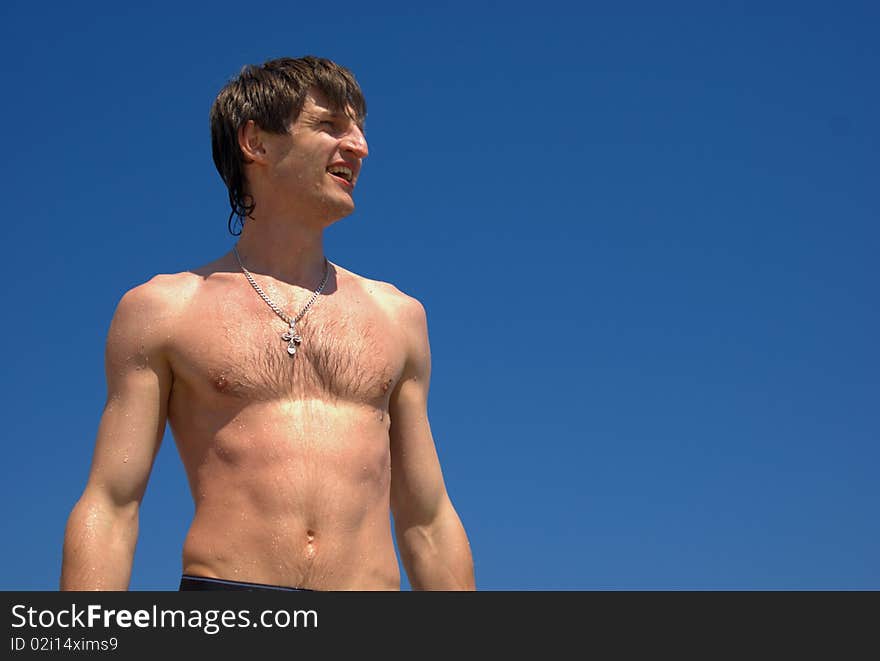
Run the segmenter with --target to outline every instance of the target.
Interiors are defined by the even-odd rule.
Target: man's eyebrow
[[[321,106],[314,106],[313,110],[317,113],[334,116],[334,117],[338,116],[347,115],[344,109],[339,107]]]
[[[353,122],[363,131],[365,127],[365,122],[363,118],[359,118],[355,115],[349,113],[342,109],[321,108],[318,112],[324,116],[328,116],[334,119],[345,117],[349,119]]]

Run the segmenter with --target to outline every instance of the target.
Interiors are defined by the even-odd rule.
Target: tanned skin
[[[473,566],[467,535],[447,493],[427,415],[431,355],[423,305],[389,284],[369,280],[332,263],[324,291],[296,328],[304,340],[293,358],[281,337],[287,326],[252,289],[231,252],[203,267],[172,275],[161,275],[125,293],[115,312],[106,343],[107,402],[101,418],[89,479],[69,518],[65,534],[61,588],[68,590],[123,590],[128,588],[138,531],[138,510],[168,420],[195,500],[195,515],[183,545],[183,574],[322,590],[400,590],[400,574],[393,543],[395,533],[407,578],[414,589],[475,589]],[[243,263],[271,299],[291,316],[303,308],[324,274],[323,230],[355,209],[352,194],[368,146],[361,127],[314,87],[287,135],[270,134],[250,121],[239,133],[249,188],[257,205],[237,244]],[[352,169],[351,182],[328,171],[341,163]]]

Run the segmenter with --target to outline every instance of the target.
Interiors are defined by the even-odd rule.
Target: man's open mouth
[[[329,173],[333,175],[343,179],[350,184],[352,181],[353,174],[351,169],[349,167],[340,165],[331,166],[327,169]]]

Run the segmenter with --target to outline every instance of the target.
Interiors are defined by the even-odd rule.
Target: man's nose
[[[368,145],[364,133],[356,124],[352,123],[342,142],[342,148],[353,153],[360,158],[365,158],[368,154]]]

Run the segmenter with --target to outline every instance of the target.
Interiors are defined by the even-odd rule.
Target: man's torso
[[[188,574],[317,589],[398,589],[399,573],[389,525],[390,454],[389,449],[389,401],[406,364],[406,340],[393,312],[405,297],[387,284],[369,281],[336,266],[323,294],[296,327],[303,340],[295,356],[289,355],[282,335],[288,328],[248,284],[242,274],[224,264],[223,268],[211,267],[156,279],[178,301],[165,323],[168,329],[167,356],[174,377],[168,404],[168,418],[195,500],[195,515],[183,548],[183,571]],[[291,317],[308,301],[308,292],[276,283],[266,292]]]

